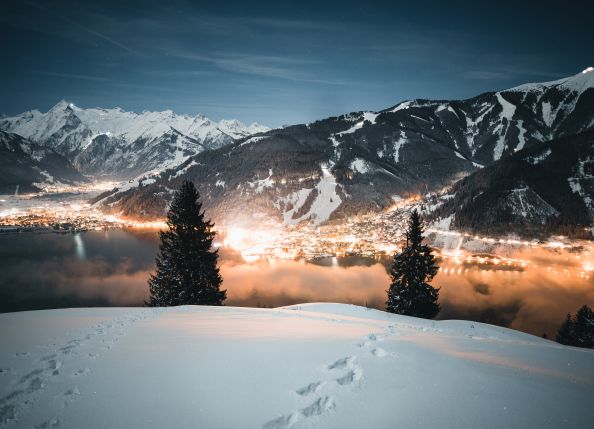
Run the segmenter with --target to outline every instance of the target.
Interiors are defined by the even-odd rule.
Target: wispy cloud
[[[302,68],[311,68],[325,64],[321,61],[317,60],[287,56],[257,55],[225,53],[221,53],[213,55],[206,55],[187,52],[170,52],[171,57],[172,56],[189,60],[209,63],[224,71],[235,73],[277,78],[293,81],[334,85],[351,85],[352,82],[337,80],[330,80],[314,77],[310,69],[305,71]]]
[[[86,33],[102,40],[129,53],[136,54],[136,52],[127,46],[115,39],[86,25],[84,25],[64,15],[56,13],[53,9],[48,8],[43,5],[33,1],[26,1],[25,3],[43,11],[45,14],[49,14],[54,16],[58,18],[64,22],[81,30]]]
[[[241,20],[247,24],[251,25],[288,30],[307,30],[330,31],[346,25],[338,22],[330,21],[323,21],[305,20],[281,18],[271,18],[257,17],[255,18],[245,18]]]
[[[60,72],[42,71],[34,71],[34,73],[44,75],[63,78],[68,79],[75,79],[88,81],[105,82],[112,82],[112,79],[107,78],[98,76],[82,74],[64,73]]]
[[[505,79],[510,77],[509,73],[505,72],[488,70],[468,70],[463,73],[463,76],[469,79],[478,80],[492,80]]]
[[[541,70],[537,70],[521,68],[495,68],[488,70],[468,70],[463,72],[463,76],[469,79],[478,80],[499,80],[512,79],[525,76],[539,78],[558,78],[566,75],[569,73],[552,72]]]
[[[148,76],[160,77],[169,78],[188,78],[210,76],[214,76],[218,74],[214,71],[206,70],[187,70],[165,69],[154,69],[152,70],[142,70],[142,73]]]
[[[60,16],[63,20],[77,27],[91,35],[92,35],[109,43],[130,53],[134,54],[137,53],[130,48],[116,40],[112,38],[89,27],[83,25],[70,19],[63,16]]]

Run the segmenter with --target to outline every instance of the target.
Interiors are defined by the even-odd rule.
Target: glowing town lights
[[[590,67],[592,66],[588,67],[584,70],[583,69],[582,74],[584,74],[589,73],[594,71],[594,67]]]
[[[277,232],[277,226],[272,226],[266,230],[252,229],[245,227],[236,226],[224,227],[218,228],[223,238],[222,245],[238,251],[246,262],[254,262],[262,258],[271,259],[294,259],[295,253],[279,245],[280,236]]]
[[[213,248],[230,248],[239,253],[246,262],[266,261],[327,259],[332,266],[340,265],[340,258],[358,256],[385,262],[406,245],[403,236],[412,208],[422,209],[423,197],[414,196],[406,199],[399,199],[389,208],[381,212],[361,213],[338,222],[331,222],[314,227],[306,224],[283,225],[262,216],[241,224],[217,221],[215,229],[216,236]],[[592,242],[555,236],[546,241],[520,239],[516,237],[489,237],[481,234],[427,227],[427,243],[435,248],[442,274],[455,275],[476,271],[484,275],[497,271],[507,275],[520,275],[524,271],[533,269],[557,275],[589,278],[594,271],[594,246]],[[97,206],[88,203],[90,189],[97,193],[122,185],[114,182],[104,182],[80,187],[62,187],[71,195],[81,195],[75,199],[60,201],[54,194],[44,200],[43,193],[18,196],[2,196],[0,203],[0,231],[46,230],[75,232],[89,230],[107,230],[111,228],[131,228],[161,230],[168,228],[164,219],[150,220],[130,219],[118,214],[103,214]],[[531,258],[535,251],[549,253],[551,258]]]
[[[238,250],[245,246],[247,234],[246,230],[242,228],[238,227],[231,227],[226,230],[226,236],[223,242],[224,246],[230,247]]]

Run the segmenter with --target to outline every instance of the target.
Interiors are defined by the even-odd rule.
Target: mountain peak
[[[518,91],[522,92],[535,90],[540,91],[553,87],[562,87],[576,92],[580,94],[589,88],[594,88],[594,67],[587,67],[586,69],[574,75],[556,80],[552,81],[536,83],[526,83],[502,92],[511,91]]]
[[[271,130],[272,129],[264,125],[262,125],[256,122],[254,122],[246,128],[250,134],[254,134],[262,132],[266,132]]]
[[[51,108],[48,112],[52,112],[61,111],[65,110],[69,108],[71,109],[77,106],[74,105],[74,104],[63,99],[62,99]]]

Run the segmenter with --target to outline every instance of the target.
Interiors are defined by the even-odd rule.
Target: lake
[[[148,295],[147,279],[154,266],[154,260],[158,247],[158,233],[151,230],[111,230],[74,233],[42,233],[0,234],[0,311],[5,312],[54,308],[94,306],[141,306]],[[552,337],[568,311],[574,313],[583,303],[594,307],[594,280],[589,276],[574,276],[568,271],[564,275],[539,268],[530,270],[480,269],[445,262],[432,284],[440,287],[441,319],[467,319],[510,327],[538,335],[547,334]],[[247,263],[233,250],[222,247],[220,261],[223,287],[228,293],[227,305],[273,307],[305,302],[320,301],[342,302],[383,309],[389,280],[384,263],[358,257],[320,259],[315,262],[270,260]],[[532,258],[542,260],[542,254],[534,254]],[[523,258],[531,258],[530,254],[524,254]]]

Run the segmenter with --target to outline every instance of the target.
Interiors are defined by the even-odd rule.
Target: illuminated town
[[[424,199],[416,196],[398,202],[382,212],[364,214],[318,226],[306,224],[287,225],[271,220],[254,225],[216,224],[218,239],[214,244],[218,247],[230,248],[239,253],[246,262],[285,260],[301,260],[338,265],[341,259],[352,257],[364,258],[385,263],[406,244],[403,234],[410,211],[415,208],[423,210]],[[589,241],[555,237],[549,240],[522,240],[512,237],[498,238],[482,236],[430,226],[426,231],[428,243],[433,246],[441,262],[441,273],[446,274],[462,274],[470,270],[522,272],[529,269],[542,270],[548,274],[587,279],[594,270],[593,248]],[[105,190],[113,188],[114,183],[106,182],[83,187],[48,189],[44,193],[19,196],[4,196],[0,198],[0,233],[47,232],[67,233],[118,228],[131,229],[152,229],[156,231],[167,228],[164,219],[150,221],[131,219],[104,213],[86,201]],[[544,251],[547,257],[534,260],[529,255],[537,250]]]

